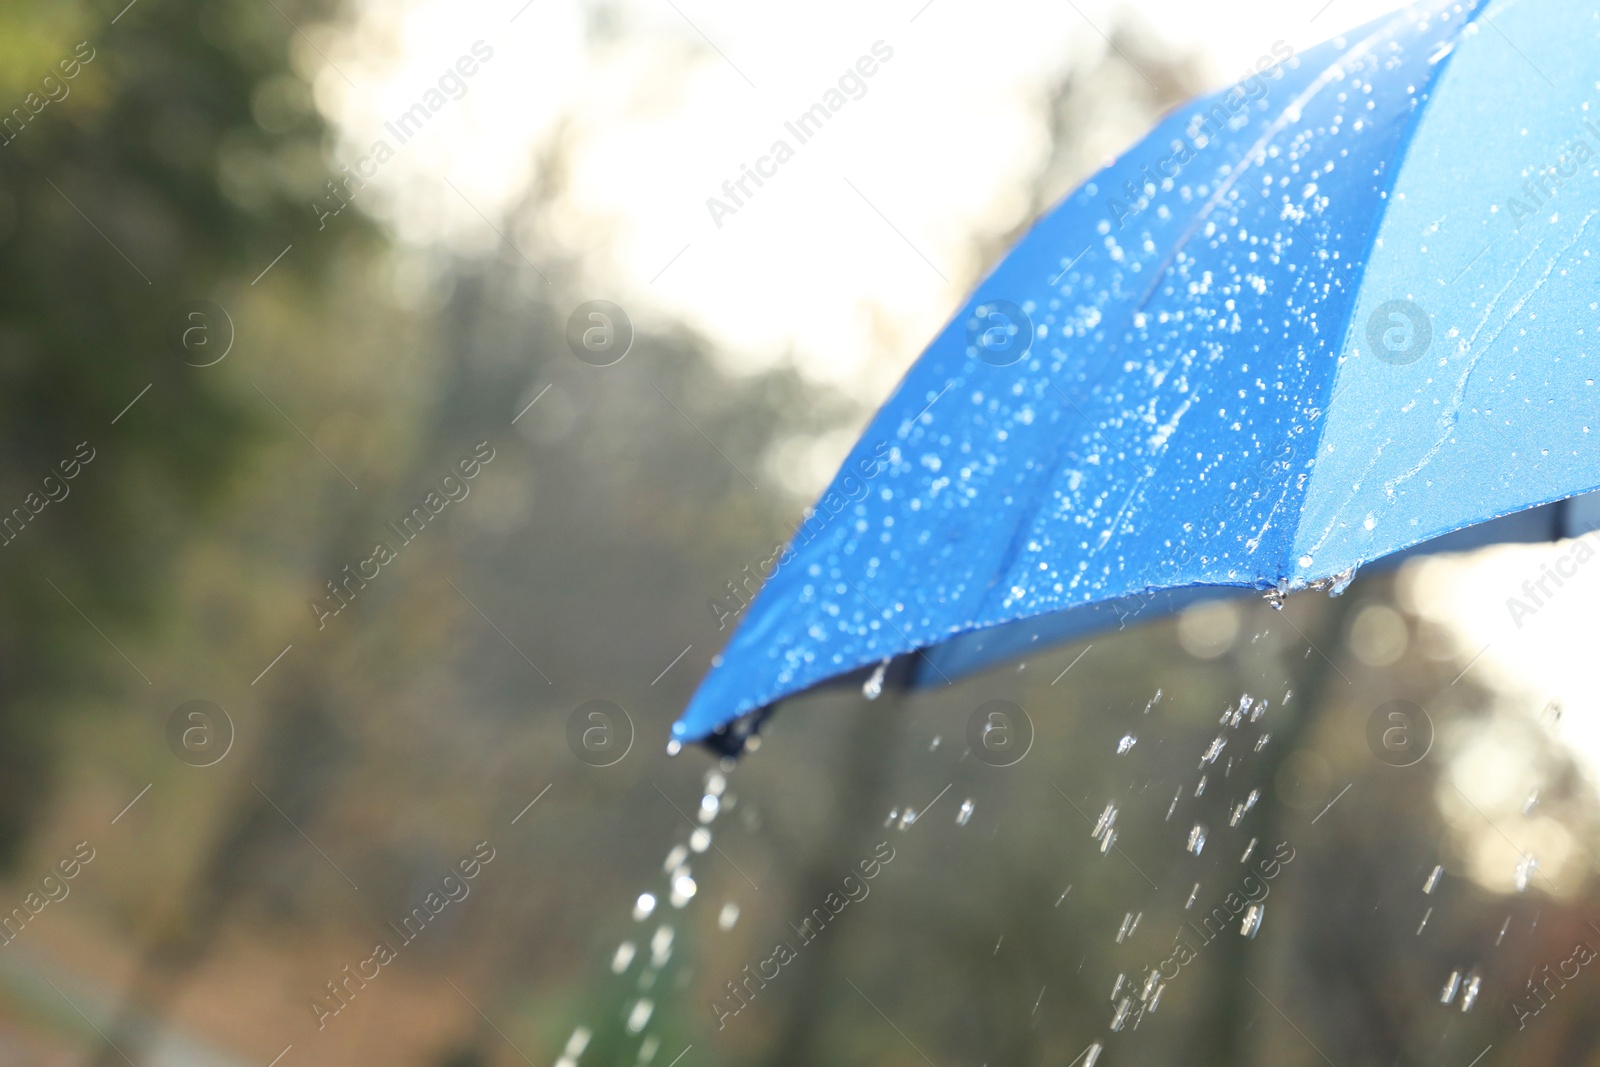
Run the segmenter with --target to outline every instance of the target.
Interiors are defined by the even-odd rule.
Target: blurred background
[[[1583,573],[1529,618],[1505,605],[1573,545],[1505,548],[1361,575],[1344,595],[1226,602],[1038,656],[911,700],[838,689],[789,702],[738,767],[693,748],[669,757],[666,732],[733,624],[713,604],[798,521],[881,399],[983,274],[1033,219],[1182,101],[1379,15],[1386,3],[1312,1],[818,4],[782,11],[715,0],[349,0],[0,1],[0,1041],[0,1063],[26,1065],[409,1065],[1056,1064],[1575,1064],[1600,1062],[1595,883],[1599,582]],[[1033,744],[1005,768],[975,760],[966,741],[974,713],[1000,699],[1026,712]],[[842,88],[846,105],[760,184],[731,188],[807,108]],[[624,356],[599,360],[578,342],[601,299]],[[876,72],[841,84],[864,55]]]

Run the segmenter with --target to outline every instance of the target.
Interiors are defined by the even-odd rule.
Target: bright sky
[[[478,212],[497,222],[533,176],[535,147],[561,119],[576,136],[575,176],[554,236],[586,256],[592,274],[635,318],[670,317],[687,321],[719,344],[734,369],[761,369],[783,359],[876,405],[965,296],[974,265],[965,260],[973,236],[1003,233],[1019,219],[1021,183],[1037,168],[1046,145],[1038,94],[1071,63],[1096,56],[1118,5],[1100,0],[1069,4],[1008,0],[976,10],[962,0],[900,0],[886,5],[821,0],[776,17],[772,8],[723,0],[617,0],[606,6],[615,32],[592,40],[577,0],[493,0],[468,15],[456,0],[367,0],[356,30],[324,48],[344,75],[324,69],[315,83],[320,104],[346,128],[353,162],[479,38],[495,52],[450,104],[382,170],[371,197],[409,241],[447,241],[481,249],[499,240]],[[1198,48],[1218,87],[1233,82],[1280,38],[1299,49],[1394,7],[1384,0],[1239,0],[1228,9],[1172,0],[1125,4],[1165,46]],[[705,203],[762,156],[785,129],[879,41],[892,53],[837,116],[719,229]],[[1108,123],[1103,152],[1113,154],[1145,132],[1139,120]]]
[[[968,0],[899,0],[882,4],[829,0],[783,9],[724,0],[610,0],[605,31],[594,35],[579,0],[491,0],[468,12],[458,0],[365,0],[353,31],[312,35],[337,68],[316,73],[317,102],[347,133],[343,156],[354,164],[380,136],[396,146],[362,203],[413,244],[487,251],[536,171],[536,153],[560,121],[571,133],[573,182],[541,234],[511,227],[506,236],[530,254],[553,239],[582,261],[592,296],[616,301],[638,321],[685,321],[716,343],[732,372],[752,372],[790,360],[812,379],[846,390],[870,412],[962,301],[972,279],[971,241],[1005,232],[1019,220],[1023,183],[1038,168],[1047,144],[1039,95],[1067,66],[1096,57],[1121,8],[1167,48],[1195,48],[1215,89],[1233,83],[1280,39],[1300,50],[1397,7],[1391,0],[1131,0],[1002,0],[976,7]],[[1600,658],[1591,653],[1600,632],[1600,560],[1517,630],[1504,601],[1568,547],[1508,548],[1426,565],[1409,585],[1414,608],[1449,624],[1468,653],[1484,649],[1472,671],[1535,716],[1553,698],[1566,707],[1558,733],[1592,768],[1600,765]],[[817,101],[878,42],[879,61],[865,88],[718,228],[705,203],[780,138],[798,144],[783,126]],[[1462,741],[1455,778],[1478,783],[1475,802],[1506,813],[1521,807],[1528,785],[1501,754],[1521,743],[1513,736]],[[480,42],[477,67],[454,99],[403,146],[386,130]],[[1550,873],[1578,850],[1535,811],[1517,831]],[[1501,889],[1516,861],[1502,838],[1479,832],[1480,880]],[[1107,157],[1146,132],[1140,118],[1095,115]],[[825,478],[849,444],[848,432],[820,445],[816,478]]]

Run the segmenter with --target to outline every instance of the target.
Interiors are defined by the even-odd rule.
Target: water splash
[[[1120,739],[1116,747],[1116,755],[1126,755],[1137,743],[1137,737],[1132,734],[1127,734]]]

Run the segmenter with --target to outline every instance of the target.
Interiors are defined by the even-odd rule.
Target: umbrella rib
[[[895,624],[890,616],[881,610],[851,579],[845,578],[845,580],[869,606],[883,617],[883,621],[887,622],[902,638],[909,645],[913,644],[908,635]],[[922,648],[913,646],[911,650],[922,657],[948,684],[953,685],[953,681],[927,656]]]

